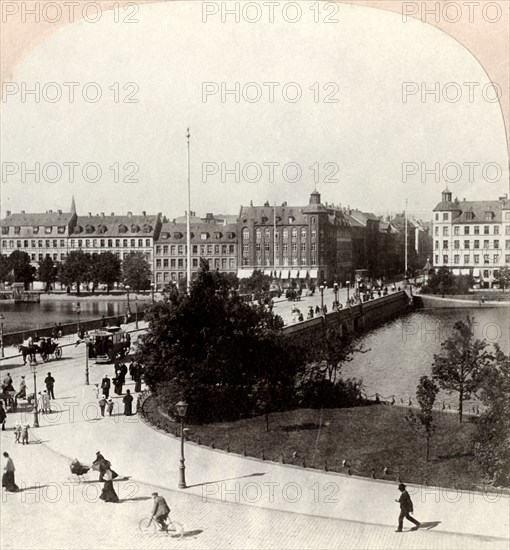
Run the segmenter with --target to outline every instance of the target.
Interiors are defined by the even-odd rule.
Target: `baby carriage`
[[[90,467],[83,464],[78,461],[78,459],[76,459],[71,462],[70,467],[71,473],[77,476],[79,480],[82,480],[82,476],[83,476],[88,473]]]

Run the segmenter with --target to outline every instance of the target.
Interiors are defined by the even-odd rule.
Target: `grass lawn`
[[[344,459],[349,461],[351,474],[372,478],[372,468],[377,479],[396,480],[399,474],[403,482],[424,483],[426,474],[428,485],[471,488],[475,485],[482,485],[483,475],[472,453],[470,438],[475,426],[468,418],[460,425],[456,414],[437,413],[438,428],[431,444],[430,460],[427,465],[425,458],[425,439],[414,432],[405,420],[406,408],[386,405],[373,405],[364,407],[318,410],[304,409],[271,414],[268,432],[264,416],[232,422],[188,426],[190,439],[205,445],[213,445],[219,449],[228,449],[232,452],[260,458],[263,452],[266,460],[281,461],[283,455],[285,463],[317,468],[335,471],[348,471],[341,466]],[[385,466],[391,471],[387,475],[383,471]]]

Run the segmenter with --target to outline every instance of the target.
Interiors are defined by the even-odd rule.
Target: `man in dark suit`
[[[413,504],[409,494],[406,490],[406,484],[400,483],[398,487],[399,491],[401,491],[401,495],[400,498],[395,500],[395,501],[400,503],[400,513],[398,521],[398,528],[395,532],[402,532],[403,528],[403,519],[405,518],[416,526],[411,530],[416,530],[420,527],[420,523],[410,515],[413,511]]]
[[[101,383],[101,387],[103,395],[107,398],[109,397],[109,393],[111,384],[110,379],[109,380],[108,376],[105,376],[102,381]]]
[[[170,509],[164,497],[159,496],[157,492],[152,493],[154,503],[152,511],[152,518],[159,524],[162,531],[166,531],[167,527],[166,521],[170,512]]]
[[[54,392],[54,387],[55,379],[52,377],[50,372],[48,372],[48,374],[44,381],[46,386],[48,395],[50,399],[55,399]]]

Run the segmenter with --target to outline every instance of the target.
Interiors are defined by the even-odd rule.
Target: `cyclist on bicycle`
[[[152,495],[154,504],[152,511],[152,517],[159,525],[162,531],[166,531],[167,527],[166,521],[170,512],[170,509],[164,497],[160,496],[155,491]]]

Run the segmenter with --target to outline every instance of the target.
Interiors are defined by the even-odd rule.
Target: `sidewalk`
[[[179,472],[180,440],[149,427],[138,416],[124,417],[121,413],[121,398],[115,397],[116,417],[98,419],[98,409],[93,389],[106,373],[112,376],[113,365],[90,365],[90,386],[82,386],[84,367],[84,347],[69,348],[68,359],[46,363],[41,372],[51,371],[56,380],[55,391],[60,412],[40,418],[41,427],[32,431],[47,448],[68,459],[78,458],[90,465],[98,449],[109,459],[117,472],[143,484],[186,495],[205,506],[215,503],[229,503],[246,512],[255,508],[262,514],[295,513],[295,521],[301,524],[322,518],[349,523],[349,529],[377,529],[384,538],[384,543],[378,539],[379,546],[363,546],[363,541],[349,540],[359,548],[372,547],[387,548],[410,547],[408,538],[402,543],[401,534],[393,533],[400,508],[394,501],[399,495],[396,484],[259,461],[186,443],[186,477],[188,489],[177,491]],[[438,547],[438,538],[432,546],[432,537],[441,537],[440,547],[483,547],[508,548],[510,506],[508,497],[423,487],[408,487],[414,502],[416,518],[434,528],[412,533],[414,548]],[[8,426],[13,424],[12,415],[8,415]],[[222,527],[228,532],[230,526],[226,522]],[[31,422],[32,414],[23,416]],[[282,546],[289,546],[284,536]],[[126,387],[133,389],[133,383],[128,383]],[[15,376],[24,374],[20,369]]]

